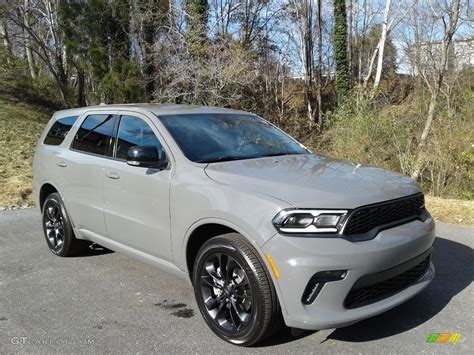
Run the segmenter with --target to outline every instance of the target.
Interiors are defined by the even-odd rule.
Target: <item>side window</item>
[[[90,153],[107,156],[111,156],[112,138],[114,134],[114,128],[116,117],[115,115],[100,114],[98,115],[93,115],[87,116],[76,134],[73,144],[74,149]]]
[[[56,146],[61,144],[64,140],[69,132],[70,129],[74,124],[79,116],[72,116],[70,117],[66,117],[58,119],[51,127],[45,138],[43,143],[48,145],[52,145]]]
[[[129,148],[135,146],[156,146],[160,155],[163,151],[162,145],[148,124],[141,119],[133,116],[121,116],[117,139],[116,159],[126,159]]]

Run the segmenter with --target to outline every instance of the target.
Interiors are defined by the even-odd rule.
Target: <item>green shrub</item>
[[[426,102],[422,96],[412,95],[403,102],[397,105],[375,106],[368,101],[357,103],[353,102],[326,116],[329,126],[322,136],[313,137],[304,143],[323,153],[343,159],[394,170],[410,176],[413,169],[418,147],[418,140],[422,132],[426,116]],[[474,175],[473,171],[474,159],[474,116],[472,108],[474,103],[474,95],[468,87],[464,92],[459,94],[455,114],[451,113],[445,103],[440,103],[437,117],[434,121],[426,150],[425,162],[420,181],[425,191],[435,196],[473,199]]]

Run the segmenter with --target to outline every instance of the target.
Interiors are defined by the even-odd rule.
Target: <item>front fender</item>
[[[182,271],[187,271],[186,250],[188,241],[193,232],[199,227],[206,224],[220,224],[232,229],[241,234],[261,253],[261,246],[277,233],[271,222],[274,216],[282,209],[291,206],[284,202],[266,195],[241,191],[229,186],[212,182],[206,185],[178,184],[171,187],[170,200],[171,234],[171,238],[174,262]]]

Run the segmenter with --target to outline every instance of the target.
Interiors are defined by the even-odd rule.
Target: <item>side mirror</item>
[[[143,167],[159,169],[165,169],[168,165],[166,155],[163,150],[161,156],[156,146],[134,146],[129,149],[127,155],[127,164],[132,166],[139,167]]]

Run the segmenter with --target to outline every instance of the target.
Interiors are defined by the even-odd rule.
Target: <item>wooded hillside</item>
[[[473,4],[468,0],[356,0],[246,1],[222,0],[201,1],[119,0],[62,1],[58,0],[12,0],[0,4],[0,98],[5,102],[26,102],[53,111],[62,107],[84,106],[100,103],[153,102],[189,103],[230,107],[251,111],[271,121],[320,153],[396,170],[418,179],[428,193],[437,196],[472,199],[474,192],[474,66]]]

